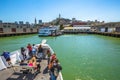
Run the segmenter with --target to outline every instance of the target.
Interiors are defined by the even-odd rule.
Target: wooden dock
[[[30,72],[27,74],[22,74],[24,73],[19,70],[22,69],[18,67],[16,68],[13,67],[5,69],[1,71],[0,72],[0,80],[50,80],[50,76],[48,71],[47,68],[47,60],[43,60],[40,62],[41,68],[40,73],[34,73],[34,74]]]

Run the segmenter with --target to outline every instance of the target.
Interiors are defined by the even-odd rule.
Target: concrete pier
[[[109,32],[64,32],[64,34],[95,34],[107,36],[116,37],[120,38],[120,33],[116,32],[113,33]]]
[[[27,32],[25,33],[0,33],[0,37],[4,37],[15,36],[24,35],[33,34],[37,34],[37,32]]]
[[[105,32],[94,32],[94,34],[97,34],[107,36],[116,37],[120,38],[120,33],[115,32],[117,33],[115,33]]]

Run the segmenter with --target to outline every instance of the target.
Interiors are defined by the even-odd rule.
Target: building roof
[[[66,27],[63,29],[90,29],[92,27]]]
[[[85,22],[73,22],[72,25],[87,25],[87,23]]]

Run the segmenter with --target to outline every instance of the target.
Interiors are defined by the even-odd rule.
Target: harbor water
[[[6,37],[0,38],[0,55],[5,50],[10,52],[21,48],[22,47],[27,46],[28,43],[35,44],[36,44],[40,43],[42,39],[46,39],[48,44],[51,46],[56,53],[59,60],[63,68],[62,72],[64,80],[120,80],[120,38],[111,37],[98,35],[81,34],[79,35],[64,35],[56,37],[38,37],[37,33],[33,35],[16,36],[10,37]]]

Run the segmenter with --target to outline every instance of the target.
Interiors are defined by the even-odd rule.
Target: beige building
[[[37,33],[38,32],[38,28],[40,28],[35,26],[36,25],[24,24],[10,23],[0,23],[0,34],[9,34],[10,32],[10,34],[14,33],[18,34],[16,33]]]
[[[95,28],[97,32],[120,32],[120,22],[109,22],[111,23],[107,23],[100,25],[95,25],[91,28]]]

